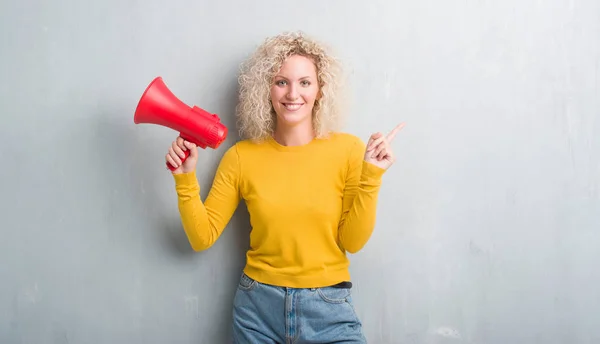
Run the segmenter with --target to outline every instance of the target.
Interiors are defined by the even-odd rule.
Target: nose
[[[287,95],[287,97],[289,100],[293,100],[298,98],[298,94],[296,86],[294,84],[290,84]]]

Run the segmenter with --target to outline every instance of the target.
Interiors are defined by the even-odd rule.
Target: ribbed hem
[[[326,274],[306,275],[307,276],[289,275],[277,274],[272,272],[264,271],[249,265],[246,265],[243,272],[251,278],[261,283],[266,284],[283,287],[298,288],[315,288],[331,286],[344,281],[350,281],[350,274],[347,266],[338,270],[328,270]]]
[[[361,179],[361,182],[365,183],[369,185],[377,186],[381,184],[382,177],[386,170],[366,161],[363,160]]]
[[[198,184],[198,182],[195,171],[190,172],[186,173],[173,174],[174,180],[175,180],[176,186],[194,186]]]

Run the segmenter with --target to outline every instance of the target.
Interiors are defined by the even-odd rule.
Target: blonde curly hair
[[[270,98],[270,89],[275,75],[280,69],[284,61],[292,55],[300,55],[310,58],[315,63],[320,91],[320,96],[315,102],[313,110],[313,127],[316,136],[320,138],[325,137],[337,129],[341,123],[343,108],[342,92],[343,86],[341,63],[329,52],[325,46],[300,31],[297,32],[285,32],[275,36],[267,38],[241,66],[238,80],[240,85],[239,102],[236,108],[236,114],[239,133],[242,138],[258,141],[272,135],[275,129],[276,116]]]

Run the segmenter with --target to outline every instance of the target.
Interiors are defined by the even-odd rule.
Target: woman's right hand
[[[188,173],[194,171],[196,167],[198,157],[198,153],[197,146],[191,142],[184,140],[180,135],[171,145],[166,156],[166,162],[175,168],[172,172],[173,174]],[[185,156],[184,151],[191,151],[188,157],[182,164],[182,160]]]

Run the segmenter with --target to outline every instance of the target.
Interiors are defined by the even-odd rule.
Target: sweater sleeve
[[[364,160],[366,145],[358,139],[350,154],[348,171],[346,181],[343,198],[343,211],[338,230],[339,241],[343,249],[351,253],[355,253],[362,249],[371,236],[375,226],[377,201],[383,175],[386,170],[365,161]]]
[[[178,199],[178,206],[183,227],[191,246],[196,251],[206,250],[213,245],[224,230],[241,200],[240,189],[240,168],[237,148],[234,146],[227,150],[220,162],[215,175],[212,186],[203,204],[200,198],[200,187],[195,172],[177,174],[173,175]]]

